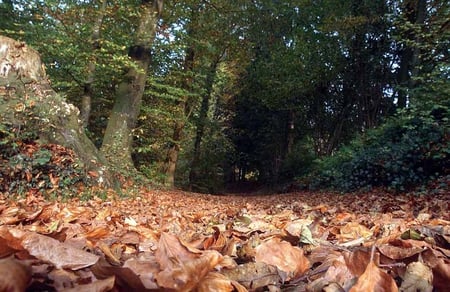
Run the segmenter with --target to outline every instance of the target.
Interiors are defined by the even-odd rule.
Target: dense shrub
[[[290,181],[294,178],[303,176],[309,172],[313,164],[315,158],[315,154],[313,150],[312,141],[309,139],[305,139],[295,144],[292,150],[283,161],[281,166],[280,175],[280,179],[282,184],[286,181]]]
[[[431,109],[421,110],[413,108],[403,111],[380,127],[367,132],[356,139],[349,145],[344,147],[331,157],[326,158],[318,162],[316,169],[311,178],[311,188],[326,187],[342,191],[351,191],[363,188],[380,187],[386,187],[400,191],[409,190],[418,186],[426,185],[429,180],[445,177],[450,173],[450,135],[449,128],[450,107],[446,105],[435,105]]]

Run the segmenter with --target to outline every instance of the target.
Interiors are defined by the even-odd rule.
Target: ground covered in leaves
[[[0,291],[154,291],[417,291],[449,291],[450,275],[450,194],[438,194],[431,196],[394,195],[381,192],[361,193],[344,195],[325,193],[297,193],[254,196],[250,195],[210,195],[140,189],[128,198],[119,198],[112,192],[105,193],[105,198],[48,201],[39,196],[30,194],[20,199],[0,196]]]

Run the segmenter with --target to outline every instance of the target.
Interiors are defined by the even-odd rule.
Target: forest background
[[[61,188],[99,175],[90,163],[94,154],[113,173],[134,177],[141,174],[156,184],[214,193],[250,182],[274,188],[294,185],[301,188],[331,188],[342,191],[382,186],[401,191],[433,185],[433,189],[448,188],[450,158],[450,97],[449,76],[450,4],[446,1],[409,0],[397,1],[295,1],[136,1],[101,0],[97,1],[54,1],[0,0],[1,34],[27,43],[41,54],[52,89],[80,109],[80,125],[66,124],[69,129],[81,126],[96,148],[82,142],[75,150],[79,160],[62,170],[51,164],[53,147],[44,147],[27,156],[23,152],[24,145],[36,140],[67,145],[67,136],[44,139],[42,133],[49,108],[35,116],[21,110],[14,113],[14,119],[8,119],[8,100],[5,96],[0,106],[1,117],[1,192],[14,192],[26,188],[49,189],[58,184]],[[21,182],[14,179],[20,171],[25,177]],[[53,172],[57,172],[60,179],[56,181]]]

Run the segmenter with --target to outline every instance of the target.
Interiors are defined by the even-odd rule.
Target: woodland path
[[[11,287],[29,291],[84,289],[84,291],[144,291],[154,289],[181,291],[222,291],[266,289],[273,291],[318,291],[326,287],[364,289],[368,287],[383,287],[384,291],[393,291],[406,285],[431,287],[444,292],[450,280],[450,194],[443,193],[430,196],[396,195],[378,191],[342,195],[330,193],[303,192],[284,194],[262,195],[239,194],[211,195],[174,191],[139,189],[127,198],[118,198],[115,193],[108,192],[103,199],[48,201],[32,194],[15,201],[0,196],[0,259],[0,272],[8,271],[12,277],[0,278],[0,290]]]

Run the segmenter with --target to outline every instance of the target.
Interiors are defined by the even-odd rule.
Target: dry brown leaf
[[[317,263],[322,263],[315,269],[322,269],[326,270],[333,262],[335,260],[340,257],[342,253],[330,246],[319,246],[312,251],[312,252],[308,257],[311,265],[315,265]]]
[[[13,223],[18,227],[0,226],[0,257],[14,254],[15,259],[28,260],[32,257],[29,253],[31,243],[24,248],[22,242],[31,230],[56,239],[64,248],[70,245],[78,256],[87,247],[101,254],[101,259],[94,265],[77,271],[54,269],[49,255],[41,255],[50,250],[60,252],[52,243],[36,241],[42,245],[39,258],[32,258],[33,289],[47,290],[73,288],[80,290],[111,289],[115,291],[140,291],[148,289],[169,290],[158,285],[156,275],[170,284],[179,283],[182,289],[221,290],[240,289],[237,279],[251,289],[280,291],[282,282],[290,277],[289,289],[302,291],[308,287],[322,291],[349,291],[356,281],[355,275],[363,277],[370,262],[369,252],[350,245],[378,246],[382,255],[380,263],[390,268],[390,276],[407,284],[409,280],[405,277],[406,265],[421,255],[425,265],[430,267],[433,274],[433,290],[447,291],[450,280],[448,209],[449,196],[415,197],[372,192],[365,194],[337,196],[333,194],[302,193],[267,196],[214,196],[173,191],[157,191],[141,188],[137,196],[118,200],[113,191],[108,191],[108,202],[95,198],[85,202],[76,198],[63,202],[48,203],[36,190],[30,190],[23,199],[14,202],[0,194],[0,221]],[[275,248],[283,251],[272,260],[291,266],[294,261],[288,251],[296,245],[306,229],[303,223],[313,222],[308,226],[319,244],[308,248],[313,253],[308,256],[314,268],[294,278],[295,267],[289,267],[288,272],[262,262],[255,263],[256,249],[267,238],[278,237],[293,244]],[[420,240],[401,240],[399,235],[408,230],[419,230]],[[421,213],[432,214],[434,219],[422,217],[424,226],[420,226],[412,213],[418,205]],[[221,251],[223,257],[209,257],[202,251],[204,247]],[[113,276],[113,284],[103,286],[95,279],[106,279]],[[126,259],[124,266],[114,266],[106,262],[105,258],[117,264]],[[206,234],[211,234],[212,225],[219,229],[205,242]],[[224,255],[233,255],[237,261],[247,263],[239,267],[234,260]],[[107,244],[106,248],[98,249],[100,240]],[[177,237],[160,233],[169,230]],[[35,283],[47,283],[42,287],[34,287]],[[346,241],[336,247],[336,240]],[[123,181],[125,186],[131,186],[130,181]],[[88,189],[77,187],[74,192]],[[367,225],[374,234],[367,233]]]
[[[230,279],[234,281],[238,282],[247,288],[247,289],[254,290],[265,287],[269,285],[275,285],[281,282],[282,280],[276,267],[262,262],[250,262],[238,266],[234,269],[229,270],[225,269],[220,272]]]
[[[140,243],[140,237],[138,232],[134,231],[128,231],[120,237],[120,241],[124,244],[132,244],[136,245]]]
[[[218,227],[214,226],[213,225],[214,234],[204,240],[203,245],[204,249],[211,249],[216,250],[220,252],[221,251],[226,247],[227,241],[226,237],[220,231]]]
[[[343,255],[347,266],[353,274],[354,275],[358,277],[364,273],[370,261],[370,252],[366,250],[362,250],[360,249],[352,252],[348,251],[346,251],[342,252]]]
[[[340,285],[342,287],[346,287],[353,281],[354,277],[354,276],[351,272],[346,264],[343,255],[335,260],[326,272],[324,276],[324,278],[328,280],[331,283],[336,283]]]
[[[433,286],[439,291],[447,291],[450,281],[450,260],[448,259],[438,257],[433,250],[427,250],[421,254],[424,262],[427,265],[432,268],[433,274]]]
[[[400,291],[411,292],[431,292],[433,289],[432,283],[433,281],[433,275],[431,269],[427,266],[420,262],[412,262],[407,266],[405,275],[404,275],[402,283],[400,287]]]
[[[118,265],[121,263],[119,258],[117,256],[111,249],[107,244],[102,241],[99,241],[96,246],[104,253],[107,259],[110,263],[114,265]]]
[[[155,255],[160,265],[162,270],[169,268],[176,267],[183,262],[197,258],[198,258],[198,254],[190,252],[185,246],[181,244],[179,239],[175,236],[171,234],[166,233],[162,233],[158,244],[158,248],[155,253]]]
[[[54,269],[48,273],[48,278],[53,282],[53,286],[57,289],[56,290],[60,291],[73,286],[73,282],[74,284],[79,278],[78,274],[77,276],[73,271],[70,271],[62,269]]]
[[[6,226],[1,226],[0,229],[0,257],[2,258],[10,255],[14,253],[14,251],[21,250],[23,250],[21,243],[20,237],[18,237],[14,236]]]
[[[61,211],[58,203],[49,203],[42,207],[42,211],[38,217],[36,218],[44,222],[46,222],[50,220],[54,220],[57,214],[61,213],[59,212]]]
[[[174,289],[178,291],[190,291],[217,265],[222,261],[223,257],[216,251],[210,250],[205,252],[198,258],[182,262],[175,266],[168,267],[156,275],[157,284],[165,288]]]
[[[376,266],[372,260],[367,266],[365,271],[359,278],[357,282],[350,290],[350,292],[395,292],[399,290],[393,278]]]
[[[360,238],[361,237],[367,239],[371,237],[373,233],[373,232],[366,227],[356,222],[349,222],[344,226],[340,228],[340,233],[338,237],[339,238],[343,241],[351,240]]]
[[[145,291],[145,288],[139,276],[133,271],[130,268],[117,266],[113,266],[104,259],[100,258],[100,259],[91,269],[96,278],[103,279],[115,276],[115,281],[116,285],[120,287],[119,291]]]
[[[243,244],[239,250],[237,250],[237,254],[239,258],[245,261],[252,260],[254,260],[254,258],[256,254],[256,250],[255,248],[261,244],[261,240],[258,233],[255,233],[251,235],[251,236],[247,241],[247,242]]]
[[[57,268],[63,268],[75,270],[94,265],[98,261],[99,257],[95,255],[73,247],[69,245],[60,242],[50,237],[31,232],[28,232],[22,238],[22,245],[28,252],[30,254],[41,260],[51,263]]]
[[[342,287],[337,283],[331,282],[333,283],[330,283],[321,289],[323,289],[323,292],[345,292],[345,289]]]
[[[284,226],[284,230],[289,234],[293,236],[300,237],[302,234],[303,229],[306,228],[313,223],[313,220],[309,219],[296,219],[298,220],[291,221],[285,224],[287,225]]]
[[[234,238],[229,239],[227,242],[226,246],[222,249],[221,253],[225,256],[237,257],[237,247],[239,242],[238,239]]]
[[[106,207],[106,208],[101,209],[97,214],[94,220],[101,221],[108,221],[108,220],[112,214],[112,211],[110,207]]]
[[[25,291],[30,281],[31,277],[31,271],[29,267],[21,263],[15,259],[10,257],[11,258],[1,259],[0,262],[0,291],[17,292]]]
[[[241,292],[246,292],[247,290],[246,288],[237,282],[229,279],[225,276],[219,273],[215,272],[210,272],[201,280],[196,289],[199,292],[211,292],[209,291],[228,292],[234,291]]]
[[[86,233],[85,234],[86,239],[91,240],[89,241],[95,242],[107,236],[110,232],[107,226],[98,226]]]
[[[77,285],[76,287],[68,289],[64,289],[65,292],[98,292],[111,291],[114,287],[115,282],[115,278],[116,277],[112,276],[110,277],[102,280],[98,280],[88,284],[82,285]]]
[[[124,263],[123,268],[128,268],[136,274],[140,279],[142,283],[146,289],[155,289],[159,288],[154,277],[160,271],[159,266],[154,257],[149,259],[143,260],[139,260],[132,258],[128,260]]]
[[[294,247],[289,243],[285,241],[282,241],[278,238],[271,238],[260,245],[256,247],[256,251],[255,262],[262,262],[273,265],[282,271],[286,272],[288,275],[288,279],[297,277],[303,274],[310,266],[309,260],[305,257],[302,249],[298,247]]]
[[[354,220],[355,216],[354,214],[346,212],[342,212],[334,215],[333,218],[335,221],[336,222],[340,223],[347,222],[351,220]]]
[[[378,246],[377,247],[381,254],[382,254],[392,259],[404,259],[412,256],[418,254],[423,251],[422,248],[418,247],[407,248],[401,247],[392,246],[392,245],[383,244]]]

